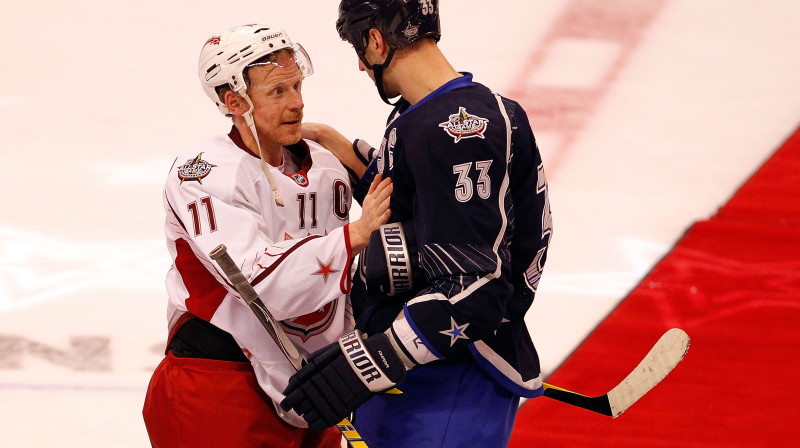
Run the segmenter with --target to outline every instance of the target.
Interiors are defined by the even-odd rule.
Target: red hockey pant
[[[330,428],[320,433],[291,426],[278,417],[269,399],[259,386],[249,363],[190,358],[177,358],[170,351],[155,371],[150,382],[144,404],[143,415],[152,446],[156,448],[237,447],[292,448],[341,448],[341,435],[336,428]]]

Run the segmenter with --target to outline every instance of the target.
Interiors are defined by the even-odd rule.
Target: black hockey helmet
[[[339,17],[336,23],[337,32],[343,40],[347,41],[353,46],[361,60],[368,69],[375,71],[377,86],[382,99],[391,105],[384,93],[381,79],[383,70],[389,66],[395,50],[402,50],[411,43],[423,37],[432,37],[438,42],[441,36],[438,0],[341,0],[339,8]],[[380,65],[369,63],[366,59],[366,33],[374,27],[384,36],[390,49],[387,59]]]
[[[365,64],[369,66],[364,57],[366,43],[364,38],[369,29],[374,28],[381,32],[390,47],[395,50],[401,50],[411,43],[423,37],[432,37],[438,42],[441,36],[439,16],[438,0],[342,0],[339,7],[339,17],[336,23],[337,31],[341,38],[353,45],[359,56]]]

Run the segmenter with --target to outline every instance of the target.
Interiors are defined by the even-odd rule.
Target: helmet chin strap
[[[383,76],[384,69],[387,69],[394,55],[395,49],[391,48],[385,61],[381,64],[370,64],[366,61],[366,57],[361,58],[368,69],[373,71],[375,79],[375,83],[379,94],[382,100],[387,104],[394,106],[400,101],[399,99],[393,103],[388,99],[384,89]]]
[[[278,206],[283,207],[284,203],[278,189],[276,184],[273,179],[267,163],[264,158],[263,151],[260,144],[257,131],[255,126],[253,114],[254,106],[248,95],[245,92],[239,93],[246,101],[249,105],[249,109],[243,116],[255,139],[261,161],[262,167],[266,175],[271,188],[273,191],[275,201]]]

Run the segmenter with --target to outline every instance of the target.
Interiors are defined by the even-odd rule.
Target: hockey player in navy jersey
[[[552,229],[543,165],[526,113],[518,103],[503,97],[454,69],[439,49],[439,9],[437,0],[343,0],[339,6],[338,33],[356,49],[360,68],[372,78],[383,101],[400,96],[391,114],[379,150],[371,151],[359,141],[352,144],[329,126],[308,126],[306,132],[340,157],[356,179],[366,184],[376,172],[393,179],[390,222],[375,233],[362,257],[351,297],[358,330],[310,356],[307,366],[291,378],[282,407],[298,411],[314,430],[328,427],[355,409],[355,425],[370,447],[498,447],[507,446],[521,397],[536,397],[543,393],[538,357],[524,320],[540,280]],[[397,385],[403,395],[380,393]]]

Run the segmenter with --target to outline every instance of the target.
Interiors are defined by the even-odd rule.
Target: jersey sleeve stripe
[[[519,372],[515,369],[504,359],[496,353],[482,341],[477,341],[470,345],[469,349],[477,363],[491,376],[496,380],[506,389],[517,395],[527,398],[534,398],[543,395],[544,391],[541,375],[524,382]]]
[[[340,290],[345,294],[349,294],[352,288],[352,278],[350,274],[353,260],[352,249],[350,240],[349,223],[344,226],[343,232],[347,255],[347,261],[340,280]]]
[[[255,278],[251,283],[254,286],[262,281],[270,274],[292,253],[300,247],[305,244],[314,239],[322,237],[322,235],[312,235],[300,240],[285,252],[273,263],[269,267],[265,268],[263,272],[257,276]]]

